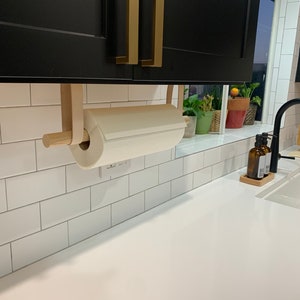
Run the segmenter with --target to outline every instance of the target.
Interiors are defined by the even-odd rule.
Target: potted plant
[[[212,95],[207,94],[206,96],[199,100],[199,111],[200,109],[197,119],[196,130],[196,134],[204,134],[208,133],[211,125],[213,114],[212,102],[214,98]]]
[[[189,137],[193,137],[195,134],[197,118],[200,110],[199,109],[199,101],[198,96],[199,95],[195,94],[191,96],[190,96],[183,101],[183,115],[187,126],[185,129],[184,137],[188,138]]]
[[[241,85],[235,85],[231,86],[230,93],[231,99],[228,99],[228,104],[227,106],[228,112],[226,120],[226,128],[240,128],[243,126],[247,111],[250,105],[250,100],[252,96],[253,92],[261,83],[256,82],[254,83],[248,83],[250,84],[245,83]]]
[[[244,125],[253,125],[254,123],[257,110],[257,108],[261,106],[261,98],[258,96],[254,96],[250,101],[250,105],[246,113],[246,116],[244,121]]]

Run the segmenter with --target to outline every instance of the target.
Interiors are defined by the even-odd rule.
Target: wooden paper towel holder
[[[88,132],[84,129],[83,106],[83,84],[60,84],[61,102],[62,130],[62,132],[60,132],[45,134],[42,139],[44,146],[48,148],[48,147],[61,145],[72,145],[79,144],[89,141],[89,136]],[[184,95],[184,86],[179,84],[178,89],[178,104],[177,106],[179,110],[182,110],[183,99]],[[174,85],[168,85],[166,99],[166,104],[171,104],[172,102],[173,89]]]
[[[61,102],[62,129],[62,132],[50,133],[44,135],[42,140],[45,147],[55,146],[60,145],[71,145],[78,144],[89,141],[89,136],[86,130],[84,130],[83,111],[83,84],[60,84]]]

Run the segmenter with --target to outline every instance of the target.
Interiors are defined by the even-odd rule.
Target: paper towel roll
[[[182,139],[186,125],[181,114],[173,105],[166,104],[164,105],[155,105],[132,107],[90,109],[84,110],[84,126],[90,136],[90,141],[79,145],[71,145],[70,149],[76,161],[81,168],[88,169],[110,164],[144,155],[166,150],[172,148]]]

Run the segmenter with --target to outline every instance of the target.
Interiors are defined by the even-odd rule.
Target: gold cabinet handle
[[[164,15],[164,0],[154,0],[154,5],[153,26],[153,40],[152,59],[142,60],[141,65],[142,63],[142,67],[161,67],[162,65],[163,47],[163,37]]]
[[[139,29],[138,31],[139,25],[139,0],[127,0],[127,25],[126,31],[127,39],[127,56],[120,56],[116,57],[116,64],[132,64],[130,65],[138,64],[138,39]]]

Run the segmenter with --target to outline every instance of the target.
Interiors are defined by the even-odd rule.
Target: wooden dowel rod
[[[48,147],[62,145],[70,145],[72,142],[72,131],[66,131],[62,132],[59,132],[55,133],[45,134],[42,139],[44,146],[48,148]],[[87,131],[85,129],[83,132],[83,138],[82,142],[86,142],[89,141],[89,135]]]

